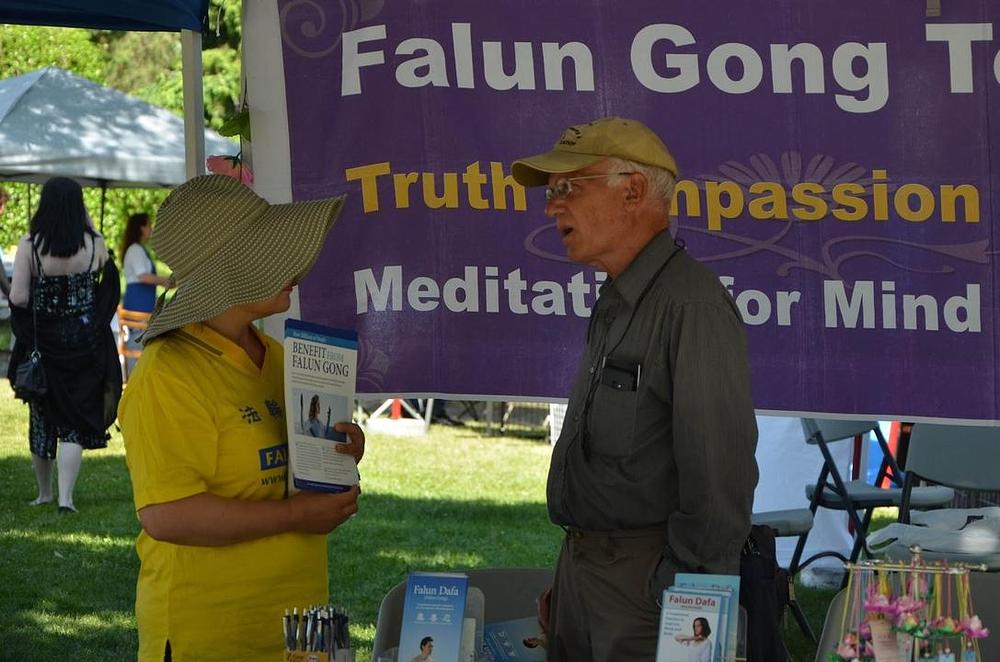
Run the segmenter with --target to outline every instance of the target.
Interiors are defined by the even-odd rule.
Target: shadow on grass
[[[58,515],[54,506],[31,507],[26,504],[35,494],[33,474],[27,457],[0,458],[0,479],[5,486],[0,496],[0,579],[3,597],[0,607],[0,659],[30,659],[119,660],[134,659],[137,642],[134,618],[134,589],[139,566],[133,543],[139,531],[123,457],[85,457],[76,493],[79,515]],[[553,567],[563,531],[550,523],[543,503],[506,504],[483,500],[444,500],[427,496],[409,498],[364,490],[358,515],[329,536],[331,602],[349,608],[358,661],[368,659],[381,597],[410,571],[499,567]]]
[[[34,495],[34,479],[28,458],[19,456],[0,458],[0,579],[0,659],[64,659],[104,661],[134,659],[137,644],[133,605],[138,562],[133,546],[139,527],[133,511],[128,477],[122,456],[87,456],[85,460],[75,498],[81,514],[60,516],[52,506],[32,508],[26,504]],[[405,497],[369,489],[362,492],[359,514],[329,536],[331,602],[348,608],[352,619],[352,634],[358,662],[368,661],[381,598],[411,570],[441,571],[471,568],[553,567],[563,532],[549,522],[545,505],[539,502],[500,503],[469,496],[469,500],[443,499],[425,495]],[[832,591],[800,589],[799,596],[818,634]],[[792,620],[785,635],[796,661],[811,662],[816,648],[799,633]]]
[[[10,455],[0,459],[0,482],[4,487],[0,499],[0,573],[3,598],[0,604],[0,658],[7,660],[64,659],[85,660],[134,659],[136,646],[133,612],[135,578],[139,567],[133,544],[139,528],[132,509],[129,484],[122,457],[85,457],[75,493],[79,515],[60,515],[53,504],[35,507],[27,505],[37,492],[29,458]]]

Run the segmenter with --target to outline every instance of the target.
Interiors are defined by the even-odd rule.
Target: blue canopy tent
[[[5,23],[136,31],[170,31],[189,30],[200,32],[207,15],[209,0],[0,0],[0,22]]]

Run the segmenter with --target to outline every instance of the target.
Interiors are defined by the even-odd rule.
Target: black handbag
[[[41,359],[41,355],[37,350],[33,350],[27,359],[17,366],[13,388],[15,397],[25,402],[31,402],[43,398],[47,393],[47,382]]]
[[[35,298],[33,294],[31,300],[33,324],[33,348],[27,359],[17,365],[13,387],[15,397],[25,402],[33,402],[41,399],[48,393],[47,381],[37,342],[37,312]],[[33,253],[36,263],[38,263],[38,253],[33,249]]]
[[[790,658],[783,639],[783,622],[785,610],[790,598],[788,572],[778,566],[776,558],[776,548],[774,531],[766,526],[753,525],[741,555],[739,603],[747,610],[747,662],[787,662]]]

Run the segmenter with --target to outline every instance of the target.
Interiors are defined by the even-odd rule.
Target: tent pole
[[[100,184],[101,188],[100,213],[100,218],[99,231],[103,236],[104,228],[105,207],[106,201],[107,185],[107,181],[101,180]]]
[[[205,174],[204,108],[203,95],[202,41],[201,33],[188,30],[181,30],[183,90],[185,133],[186,175],[188,179]]]

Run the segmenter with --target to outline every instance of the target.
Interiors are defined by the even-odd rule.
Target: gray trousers
[[[660,607],[650,588],[650,582],[666,544],[667,536],[664,528],[607,532],[585,532],[573,529],[568,531],[562,547],[556,569],[550,607],[549,658],[550,662],[613,662],[652,661],[655,656],[659,623]]]

